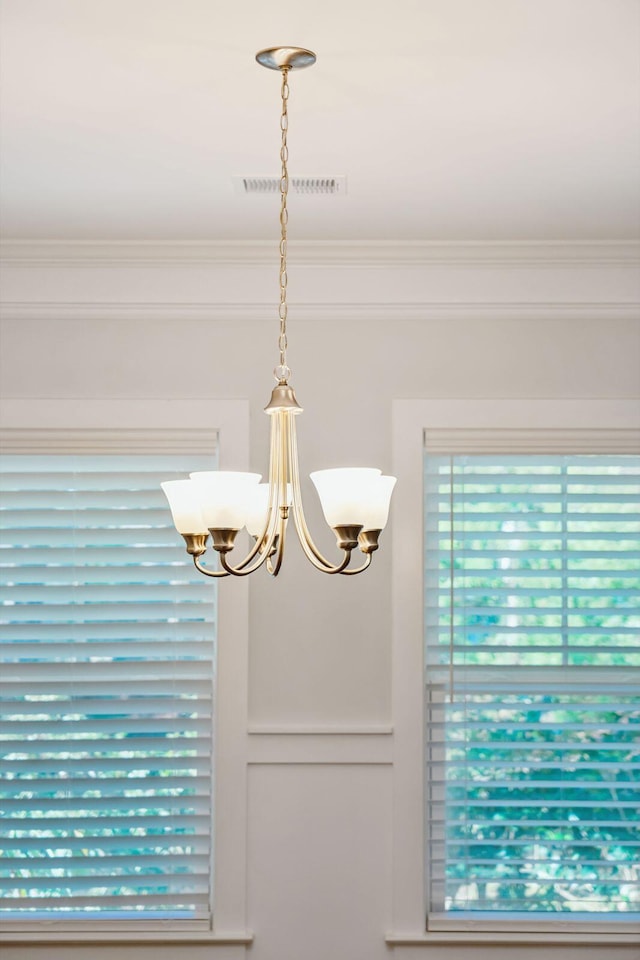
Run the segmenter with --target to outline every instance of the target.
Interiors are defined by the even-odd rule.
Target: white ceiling
[[[313,3],[308,0],[63,0],[2,0],[2,224],[4,238],[80,240],[264,240],[277,233],[277,198],[237,196],[231,183],[234,175],[278,175],[279,77],[254,63],[255,50],[282,42],[308,46],[318,53],[318,65],[292,76],[290,110],[291,175],[347,175],[346,198],[295,197],[289,202],[292,240],[626,240],[639,234],[640,6],[636,0],[325,0]]]

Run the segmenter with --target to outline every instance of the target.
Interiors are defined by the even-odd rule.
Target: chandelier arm
[[[262,555],[266,547],[267,537],[267,532],[271,519],[271,509],[269,509],[267,523],[267,527],[262,535],[256,538],[256,542],[248,554],[240,563],[236,564],[235,569],[240,570],[244,569],[253,561],[257,554]]]
[[[278,531],[275,541],[275,560],[273,560],[273,550],[269,554],[266,565],[269,574],[274,577],[278,575],[283,561],[289,510],[288,501],[288,478],[289,474],[288,459],[288,413],[284,410],[275,415],[275,421],[272,427],[275,438],[275,448],[277,456],[277,466],[275,470],[270,470],[270,498],[275,494],[275,506],[279,515],[278,524]]]
[[[197,569],[208,576],[220,576],[229,575],[244,576],[253,572],[263,565],[265,561],[269,556],[276,539],[278,526],[276,522],[272,522],[269,533],[258,540],[247,556],[236,566],[229,564],[226,559],[226,552],[220,552],[220,562],[225,572],[211,572],[200,565],[194,556],[194,562]],[[251,567],[247,566],[255,556],[257,552],[259,555],[258,560]],[[277,516],[274,511],[273,517]]]
[[[201,565],[197,557],[193,555],[193,561],[196,568],[199,572],[208,577],[217,578],[222,577],[229,576],[229,573],[224,570],[218,571],[211,570]]]
[[[276,540],[278,530],[277,515],[277,511],[274,511],[269,521],[270,529],[261,542],[261,549],[257,560],[250,567],[247,560],[234,567],[227,561],[225,552],[220,554],[220,561],[223,568],[227,573],[237,576],[246,576],[252,573],[261,567],[269,557],[272,549]],[[255,546],[252,552],[255,557]],[[286,518],[282,522],[286,525]]]
[[[258,554],[262,555],[267,546],[268,534],[269,528],[272,526],[271,521],[275,511],[272,511],[271,505],[269,505],[265,527],[264,531],[260,536],[256,538],[256,542],[247,555],[240,563],[236,564],[235,569],[241,570],[248,566]],[[270,546],[274,546],[272,540]]]
[[[270,440],[269,479],[269,497],[267,514],[263,530],[257,538],[254,546],[242,562],[236,564],[235,569],[242,570],[250,564],[258,553],[262,553],[266,549],[269,532],[278,509],[277,495],[278,456],[279,446],[277,426],[272,417]],[[269,549],[274,545],[272,540]]]
[[[251,565],[243,568],[239,566],[235,567],[229,564],[224,553],[220,553],[220,562],[224,570],[229,574],[236,576],[248,576],[263,565],[267,561],[276,538],[276,534],[277,526],[274,526],[271,532],[271,535],[264,548],[259,555],[258,560]]]
[[[275,542],[277,533],[277,524],[273,523],[269,535],[265,540],[259,541],[260,547],[257,561],[256,561],[249,567],[249,557],[245,558],[240,564],[234,566],[227,562],[226,553],[220,553],[220,561],[223,568],[227,573],[237,576],[245,576],[250,574],[261,567],[268,558]],[[255,558],[255,545],[250,554]]]
[[[267,559],[267,567],[268,573],[272,576],[277,576],[280,570],[284,556],[285,539],[286,535],[287,521],[287,517],[281,517],[279,525],[278,536],[276,539],[277,545],[275,564],[270,555]]]
[[[341,571],[342,575],[355,575],[360,573],[367,569],[371,565],[372,557],[372,553],[367,554],[365,562],[361,566],[357,568],[353,568],[345,569]]]
[[[318,561],[312,551],[307,546],[300,536],[299,537],[304,553],[316,569],[324,573],[331,575],[343,573],[350,562],[352,551],[345,548],[343,557],[339,564],[335,565],[325,566]]]
[[[270,555],[277,537],[278,523],[278,478],[282,470],[281,460],[280,425],[272,420],[269,469],[269,500],[266,520],[261,534],[256,538],[256,542],[245,558],[235,565],[228,562],[225,553],[220,553],[220,561],[223,568],[223,575],[245,576],[253,572],[263,565]],[[202,572],[206,572],[205,568],[197,567]],[[252,563],[257,555],[257,562]]]
[[[268,560],[277,537],[279,526],[282,534],[282,527],[286,525],[286,518],[281,518],[278,524],[280,479],[285,467],[283,460],[282,428],[277,417],[278,422],[272,424],[270,465],[269,470],[269,508],[264,533],[257,541],[249,556],[238,565],[233,566],[227,561],[225,553],[220,555],[220,561],[223,568],[227,573],[237,576],[246,576],[258,569]],[[257,560],[249,565],[255,554],[259,553]],[[282,549],[282,543],[278,543],[278,551]]]
[[[312,538],[307,525],[301,496],[295,417],[289,417],[288,441],[291,469],[291,475],[293,498],[293,516],[295,528],[304,553],[313,565],[321,571],[330,574],[341,573],[349,564],[351,557],[351,549],[345,550],[341,561],[336,565],[332,564],[317,548]]]
[[[318,560],[310,546],[305,539],[301,536],[294,514],[294,524],[304,553],[315,568],[324,573],[332,575],[342,573],[348,565],[350,561],[352,552],[349,548],[343,551],[343,559],[336,565],[325,565]]]

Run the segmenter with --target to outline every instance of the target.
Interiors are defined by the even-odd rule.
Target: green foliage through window
[[[625,456],[426,456],[425,623],[427,675],[428,859],[431,910],[625,916],[640,912],[640,457]]]
[[[0,661],[0,918],[17,920],[53,919],[209,917],[211,864],[211,766],[215,591],[203,584],[180,547],[159,481],[185,471],[184,456],[7,456],[3,460],[0,567],[2,586]],[[215,455],[201,458],[191,469],[215,469]]]

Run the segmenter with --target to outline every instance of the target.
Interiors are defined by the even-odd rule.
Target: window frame
[[[568,435],[599,431],[610,437],[624,430],[626,452],[640,452],[640,422],[637,399],[583,399],[439,398],[424,400],[396,400],[393,404],[393,469],[403,493],[395,502],[392,529],[392,701],[394,736],[392,903],[392,929],[385,941],[395,947],[445,942],[598,943],[634,945],[638,938],[639,925],[625,920],[573,922],[564,917],[557,920],[524,918],[519,920],[428,918],[425,858],[425,801],[429,787],[426,781],[424,723],[425,719],[423,605],[424,534],[423,511],[423,467],[425,430],[468,431],[477,434],[508,429],[514,444],[526,443],[528,431],[544,432],[545,446],[556,443],[559,452]]]
[[[0,943],[33,942],[203,942],[224,946],[240,957],[253,939],[247,928],[247,887],[246,864],[247,826],[248,621],[248,585],[244,577],[218,594],[218,631],[215,704],[212,734],[214,754],[214,790],[212,836],[213,861],[211,878],[214,904],[211,920],[63,920],[3,921],[0,927]],[[163,446],[167,453],[206,449],[215,435],[217,439],[219,469],[249,469],[249,404],[247,400],[200,397],[187,399],[76,398],[72,399],[11,398],[3,401],[0,416],[0,446],[9,453],[37,453],[51,451],[51,431],[63,431],[69,450],[114,453],[133,448],[142,453]],[[216,822],[225,824],[225,831],[215,829]],[[182,549],[177,533],[176,550]]]

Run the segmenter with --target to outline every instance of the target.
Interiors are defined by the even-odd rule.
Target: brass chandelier
[[[169,503],[176,528],[183,537],[197,569],[207,577],[246,576],[264,565],[271,575],[277,576],[283,561],[288,520],[291,516],[304,553],[314,566],[323,573],[353,575],[367,569],[379,544],[379,536],[387,521],[391,496],[396,479],[374,468],[341,468],[318,471],[310,475],[319,495],[326,521],[334,531],[342,556],[336,564],[324,557],[313,541],[307,525],[302,502],[295,422],[302,410],[289,383],[291,372],[287,364],[287,315],[288,133],[289,74],[291,70],[312,65],[317,60],[313,52],[299,47],[279,47],[260,50],[255,59],[263,66],[281,72],[281,144],[279,278],[279,362],[273,371],[277,382],[265,411],[271,418],[270,458],[268,483],[260,483],[260,474],[225,471],[192,472],[189,479],[168,481],[161,484]],[[244,526],[254,538],[255,544],[242,560],[233,564],[229,557],[238,533]],[[206,552],[208,536],[219,557],[221,569],[209,569],[198,560]],[[359,566],[350,567],[352,553],[357,547],[365,558]]]

